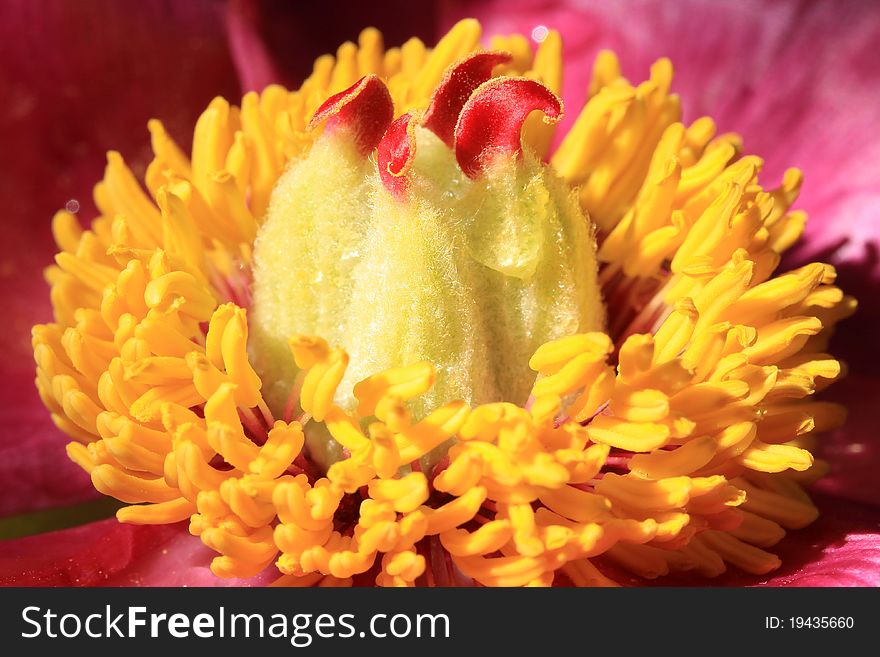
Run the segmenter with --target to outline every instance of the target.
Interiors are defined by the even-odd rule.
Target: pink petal
[[[246,580],[217,578],[209,570],[210,561],[216,554],[187,532],[186,523],[163,526],[146,526],[124,525],[112,518],[71,529],[48,533],[0,543],[0,586],[262,586],[279,576],[273,566],[256,577]]]
[[[196,117],[215,94],[239,97],[238,85],[226,45],[222,8],[208,0],[172,4],[155,0],[135,3],[13,0],[0,8],[0,72],[6,99],[0,108],[0,142],[11,163],[0,177],[0,205],[3,209],[3,238],[0,242],[0,299],[6,324],[0,334],[0,385],[4,401],[0,413],[0,515],[75,502],[94,495],[87,478],[64,454],[65,437],[55,428],[36,393],[29,327],[52,319],[42,268],[51,263],[55,251],[50,232],[51,215],[73,198],[79,203],[84,225],[94,216],[90,188],[101,178],[107,149],[119,149],[135,170],[141,173],[151,158],[146,123],[150,117],[160,118],[184,146],[188,145]]]
[[[92,215],[86,192],[100,176],[104,150],[117,147],[140,171],[148,160],[145,119],[158,115],[185,146],[197,114],[217,92],[233,98],[239,94],[222,34],[225,25],[218,4],[202,1],[182,3],[6,3],[0,23],[0,68],[10,99],[0,110],[0,140],[17,161],[0,179],[0,197],[7,222],[0,252],[0,292],[8,323],[0,342],[5,354],[0,371],[5,402],[0,419],[0,514],[77,500],[90,494],[87,481],[62,455],[63,436],[53,428],[34,393],[28,330],[33,322],[49,320],[47,294],[38,273],[53,254],[47,223],[53,211],[74,197]],[[596,3],[601,8],[579,9],[509,1],[503,3],[451,4],[453,11],[481,14],[488,31],[512,31],[519,20],[531,31],[530,7],[543,7],[540,24],[561,25],[568,43],[570,108],[582,100],[589,68],[574,61],[590,61],[598,47],[616,47],[632,80],[644,74],[651,59],[669,53],[678,69],[677,83],[692,117],[703,112],[718,117],[722,128],[742,131],[750,151],[765,155],[771,181],[790,163],[804,168],[808,178],[801,206],[813,214],[808,251],[834,246],[843,237],[851,241],[835,255],[837,263],[868,262],[840,271],[843,285],[864,286],[862,321],[876,317],[877,253],[869,249],[877,240],[878,145],[869,136],[878,116],[876,44],[878,17],[868,4],[812,3],[800,14],[792,3]],[[0,582],[60,583],[114,581],[183,583],[212,580],[206,566],[211,555],[181,528],[124,526],[112,520],[0,544]],[[851,505],[836,509],[829,511],[810,529],[793,533],[784,544],[799,555],[820,550],[821,558],[797,571],[776,576],[787,583],[831,583],[835,573],[865,584],[878,571],[876,510]],[[265,10],[254,32],[269,37],[263,79],[269,79],[269,55],[299,79],[308,71],[302,47],[317,54],[339,44],[339,27],[352,39],[365,22],[356,9],[330,22],[292,4],[274,10],[294,21],[297,28]],[[413,31],[427,36],[433,29],[432,12],[421,12],[414,26],[395,19],[386,35],[389,44],[399,43]],[[854,371],[871,372],[858,331],[847,334]],[[839,432],[841,449],[862,439]],[[161,558],[161,545],[173,556],[172,564]],[[862,458],[864,477],[873,460]],[[800,537],[815,541],[812,546],[794,542]],[[851,495],[830,482],[828,490]],[[835,454],[838,467],[848,462]]]
[[[880,461],[880,439],[877,432],[877,404],[880,399],[880,377],[868,377],[856,374],[851,374],[831,388],[825,397],[846,405],[848,412],[846,423],[840,428],[822,437],[818,454],[832,464],[832,471],[816,484],[816,490],[827,494],[875,505],[880,504],[880,478],[876,475]]]
[[[110,577],[125,570],[134,562],[157,551],[186,528],[179,525],[146,527],[119,524],[114,518],[73,528],[0,543],[0,586],[92,586],[106,584]]]
[[[821,498],[816,501],[822,514],[816,522],[806,529],[791,533],[780,545],[779,555],[784,565],[771,578],[760,584],[764,586],[880,586],[880,508],[838,501],[832,498]]]
[[[68,505],[100,496],[94,489],[88,475],[66,457],[64,446],[69,440],[56,429],[39,399],[33,384],[34,373],[32,368],[11,370],[7,359],[0,366],[4,402],[0,410],[0,503],[0,517],[61,505]],[[32,362],[32,354],[22,354],[19,362],[27,363],[28,357]],[[23,326],[22,331],[29,331],[30,326]],[[3,342],[10,339],[4,334]],[[29,324],[26,319],[22,324]]]
[[[256,576],[248,579],[225,579],[216,577],[210,570],[211,560],[218,555],[186,530],[186,523],[177,526],[179,530],[163,545],[131,563],[127,568],[119,572],[105,583],[109,586],[177,586],[220,587],[245,586],[266,586],[281,575],[272,565]]]
[[[260,91],[272,83],[280,82],[282,77],[260,34],[261,17],[259,4],[245,0],[231,0],[227,3],[226,22],[230,48],[243,91]]]
[[[428,44],[434,43],[437,31],[436,1],[420,2],[418,11],[413,11],[412,0],[385,0],[379,3],[374,2],[331,4],[315,2],[279,2],[275,0],[234,0],[229,9],[230,38],[237,69],[242,73],[244,88],[258,88],[268,80],[264,67],[270,66],[276,81],[291,87],[298,86],[311,72],[314,59],[328,53],[333,54],[344,41],[357,41],[359,33],[366,27],[373,26],[381,30],[387,47],[398,46],[411,37],[418,37]],[[246,32],[246,48],[237,43],[240,36],[235,30]],[[259,53],[256,63],[250,60],[254,52]]]
[[[558,30],[563,38],[565,61],[564,96],[568,112],[560,131],[572,123],[584,102],[595,56],[602,49],[613,49],[620,58],[624,73],[633,83],[647,78],[650,65],[660,57],[669,57],[676,69],[675,90],[681,90],[687,113],[692,117],[708,113],[714,116],[720,108],[735,101],[785,37],[796,6],[794,2],[765,3],[749,2],[709,2],[698,0],[682,0],[672,3],[659,1],[629,0],[590,3],[584,2],[513,0],[448,0],[444,5],[444,28],[464,15],[473,15],[483,23],[485,35],[520,33],[528,36],[539,26]]]

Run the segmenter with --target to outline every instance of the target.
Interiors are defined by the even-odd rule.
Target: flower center
[[[841,424],[841,408],[813,397],[844,372],[825,347],[835,323],[854,311],[855,302],[834,285],[834,268],[818,263],[774,276],[781,255],[801,234],[806,216],[791,208],[802,177],[791,169],[776,190],[759,184],[760,157],[742,155],[738,136],[719,134],[707,116],[684,126],[666,59],[655,63],[649,80],[632,87],[608,52],[598,56],[587,103],[546,167],[521,141],[546,155],[562,102],[536,79],[558,90],[562,64],[559,37],[552,31],[532,58],[518,36],[492,40],[516,55],[478,51],[479,25],[466,19],[429,51],[417,39],[385,52],[375,29],[316,62],[314,74],[296,92],[274,87],[244,97],[240,109],[216,98],[196,123],[191,159],[185,156],[157,121],[150,124],[156,157],[145,173],[146,194],[116,152],[94,194],[102,213],[86,231],[69,212],[58,212],[52,226],[60,251],[48,272],[56,321],[33,329],[37,387],[56,425],[72,437],[67,454],[89,474],[96,489],[129,504],[116,513],[121,522],[162,525],[189,519],[189,531],[218,554],[210,568],[219,577],[251,577],[276,564],[280,585],[350,584],[362,576],[383,586],[475,582],[485,585],[607,584],[602,559],[649,579],[677,570],[717,576],[730,564],[763,575],[781,563],[768,548],[818,515],[803,488],[825,472],[811,453],[819,433]]]
[[[593,228],[568,185],[530,152],[521,152],[520,129],[529,112],[539,110],[554,118],[561,114],[561,103],[548,89],[531,80],[510,78],[488,79],[493,65],[508,58],[501,53],[479,53],[458,64],[438,87],[424,115],[406,114],[391,124],[392,101],[379,78],[367,78],[329,100],[316,114],[313,124],[326,118],[326,128],[307,155],[292,164],[273,189],[267,217],[255,241],[251,348],[269,406],[276,412],[285,406],[298,374],[288,342],[292,334],[320,335],[352,356],[335,401],[346,411],[355,408],[354,385],[375,372],[425,361],[436,366],[436,381],[431,389],[406,405],[416,419],[451,398],[478,404],[501,401],[525,404],[534,380],[528,359],[542,343],[577,333],[604,329],[604,313],[598,285]],[[326,466],[342,455],[337,443],[313,426],[308,447]],[[442,445],[427,462],[428,466],[446,450]],[[378,148],[378,162],[370,156]]]

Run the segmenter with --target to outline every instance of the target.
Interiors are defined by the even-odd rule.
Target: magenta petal
[[[827,497],[815,499],[822,515],[814,524],[805,529],[790,533],[780,545],[778,553],[783,563],[781,569],[759,585],[766,586],[880,586],[880,508],[856,504]]]
[[[715,116],[720,108],[739,100],[753,78],[787,35],[799,2],[707,2],[703,0],[679,0],[675,2],[636,0],[620,0],[613,2],[573,2],[561,0],[448,0],[445,4],[443,28],[465,15],[473,15],[482,22],[486,35],[519,33],[529,35],[540,26],[558,30],[562,36],[565,56],[564,97],[568,110],[558,132],[563,134],[575,119],[584,102],[595,56],[602,49],[612,49],[620,57],[624,75],[635,83],[647,78],[650,65],[660,57],[669,57],[676,69],[674,88],[681,91],[686,112],[692,117],[708,114]]]
[[[733,129],[743,131],[750,151],[764,155],[771,178],[790,165],[804,168],[805,186],[798,204],[810,214],[804,249],[807,255],[832,246],[844,237],[848,242],[835,253],[835,263],[863,260],[867,244],[880,241],[880,222],[876,219],[880,204],[880,142],[866,138],[880,119],[880,62],[876,56],[876,45],[880,37],[880,6],[869,2],[823,2],[807,3],[792,20],[790,31],[744,103],[728,105],[723,115]],[[880,276],[875,261],[873,274]]]
[[[110,578],[130,567],[135,562],[159,550],[173,537],[186,529],[182,525],[146,527],[120,524],[114,518],[70,529],[0,542],[0,586],[91,586],[107,584]]]
[[[426,43],[433,43],[436,35],[436,0],[420,0],[417,12],[411,0],[384,0],[380,2],[337,3],[307,2],[286,2],[282,0],[235,0],[248,14],[248,40],[250,44],[259,44],[258,49],[266,55],[279,82],[293,88],[299,85],[311,73],[314,60],[325,53],[333,54],[344,41],[356,42],[361,31],[372,25],[381,31],[387,46],[398,46],[411,37],[419,37]],[[238,51],[234,33],[230,32],[234,57],[239,70],[247,71],[252,63],[240,60],[245,50]],[[243,81],[248,84],[248,72]],[[258,65],[264,66],[265,60]]]
[[[676,573],[653,580],[639,579],[606,558],[599,558],[596,563],[604,573],[624,586],[673,586],[677,587],[728,586],[744,587],[815,586],[827,587],[880,586],[880,507],[859,504],[818,495],[815,500],[820,511],[820,517],[807,528],[789,532],[777,546],[768,549],[780,557],[782,566],[768,576],[751,575],[731,566],[719,577],[708,579],[694,573]]]
[[[880,399],[880,377],[869,377],[852,374],[831,388],[825,397],[846,405],[848,412],[846,423],[840,428],[822,437],[818,451],[819,456],[829,461],[832,467],[830,473],[816,484],[816,490],[835,496],[871,504],[880,504],[880,479],[877,474],[880,457],[880,437],[877,432],[877,404]]]
[[[106,582],[110,586],[184,586],[195,587],[266,586],[281,575],[274,566],[270,566],[257,576],[248,579],[218,578],[210,571],[210,563],[217,553],[204,545],[200,539],[189,534],[185,523],[178,526],[180,530],[158,549],[154,550],[135,561]]]
[[[744,134],[749,151],[766,156],[768,177],[774,181],[787,164],[803,168],[806,182],[796,206],[805,210],[810,217],[804,238],[783,265],[794,266],[815,259],[833,263],[838,269],[838,285],[859,299],[860,311],[854,318],[840,325],[833,347],[834,353],[846,360],[852,372],[877,377],[877,359],[864,357],[876,351],[872,332],[864,328],[880,323],[880,258],[880,141],[865,136],[874,134],[880,119],[880,61],[876,56],[876,45],[880,40],[880,7],[875,3],[841,3],[822,2],[808,4],[797,20],[788,38],[757,86],[761,93],[753,93],[743,107],[730,106],[725,113],[730,127]]]
[[[48,533],[0,543],[0,586],[261,586],[269,583],[280,575],[272,565],[259,575],[248,580],[216,578],[209,570],[210,562],[217,555],[188,532],[186,523],[160,526],[141,526],[120,524],[114,518],[71,529]]]
[[[3,81],[4,101],[0,106],[0,143],[10,163],[0,177],[0,205],[3,209],[3,238],[0,242],[0,304],[5,322],[0,334],[0,387],[4,400],[0,415],[0,515],[72,503],[93,495],[87,476],[67,460],[64,449],[67,438],[54,427],[36,392],[29,330],[33,324],[52,320],[48,292],[41,270],[51,263],[55,250],[50,231],[51,216],[73,198],[81,207],[80,217],[85,225],[92,219],[91,187],[102,177],[107,149],[119,149],[137,173],[142,173],[151,157],[146,122],[151,117],[160,118],[184,147],[188,146],[196,118],[214,95],[221,94],[234,98],[240,95],[235,73],[228,51],[221,5],[207,0],[172,3],[154,0],[132,3],[108,1],[80,2],[13,0],[0,7],[0,77]]]
[[[270,84],[282,82],[281,76],[260,34],[261,13],[259,4],[248,0],[230,0],[227,5],[226,22],[230,48],[243,91],[260,91]]]
[[[64,447],[68,440],[53,424],[47,411],[38,398],[33,382],[33,369],[8,371],[5,361],[0,367],[4,400],[0,413],[0,463],[0,517],[18,514],[61,505],[69,505],[101,496],[94,489],[87,474],[67,458]],[[28,355],[21,357],[25,362]]]

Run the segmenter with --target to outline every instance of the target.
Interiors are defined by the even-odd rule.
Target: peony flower
[[[856,306],[836,283],[837,269],[808,256],[858,257],[875,236],[867,227],[843,251],[831,252],[852,208],[835,176],[851,164],[855,143],[814,183],[828,195],[808,197],[820,224],[795,251],[807,218],[797,203],[802,174],[782,167],[814,130],[848,135],[790,112],[792,87],[755,78],[785,98],[749,91],[720,63],[709,67],[686,38],[659,42],[698,85],[697,108],[720,118],[683,114],[667,58],[650,63],[647,81],[630,84],[611,50],[597,51],[586,98],[561,97],[564,59],[558,24],[583,72],[597,29],[616,18],[609,10],[548,5],[535,20],[528,5],[512,13],[484,2],[450,14],[475,13],[485,21],[460,20],[430,49],[416,38],[390,50],[374,28],[315,63],[311,76],[292,91],[267,83],[285,74],[260,38],[260,17],[249,5],[231,4],[226,22],[237,69],[249,92],[238,107],[218,96],[194,122],[192,149],[181,148],[163,122],[149,122],[153,158],[138,177],[114,150],[94,194],[98,218],[82,224],[72,203],[52,219],[57,263],[47,270],[54,321],[33,327],[38,392],[56,427],[71,439],[66,452],[99,492],[123,502],[114,519],[3,543],[0,560],[7,582],[346,585],[602,585],[673,581],[803,583],[873,583],[876,577],[875,511],[804,492],[832,467],[814,454],[843,420],[843,408],[818,394],[845,374],[830,333]],[[58,482],[62,468],[39,441],[8,440],[25,484],[3,499],[15,513],[92,496],[75,477]],[[835,432],[828,455],[872,450],[855,425]],[[818,485],[845,498],[857,473],[838,457],[840,470]],[[774,151],[780,131],[749,130],[771,116],[800,137]],[[776,38],[795,16],[781,3],[766,27]],[[639,3],[630,13],[661,27],[667,10]],[[768,167],[746,141],[719,125],[767,140]],[[219,25],[215,23],[179,24],[184,34],[208,34]],[[872,281],[877,260],[849,269],[842,270]],[[804,22],[828,25],[825,5]],[[853,365],[860,396],[871,380]],[[675,23],[687,33],[699,6]],[[637,34],[638,21],[625,20],[619,34]],[[818,557],[815,546],[843,539]]]

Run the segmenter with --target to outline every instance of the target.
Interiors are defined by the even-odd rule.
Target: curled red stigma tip
[[[531,111],[540,110],[545,114],[544,121],[552,124],[560,119],[563,111],[561,100],[543,84],[528,78],[499,77],[486,82],[476,89],[463,108],[455,128],[455,156],[462,170],[469,178],[477,178],[494,158],[502,154],[517,157],[522,153],[521,134],[522,126]]]
[[[323,120],[327,120],[327,129],[334,131],[345,130],[352,132],[361,153],[367,155],[375,149],[393,119],[393,102],[387,87],[377,75],[367,75],[347,89],[328,98],[318,109],[313,116],[308,127],[312,129]]]
[[[463,107],[475,89],[491,78],[492,70],[496,65],[508,62],[513,58],[510,53],[498,51],[474,53],[451,65],[446,71],[443,78],[434,92],[421,124],[434,133],[451,148],[454,148],[454,133],[456,124]]]
[[[377,153],[377,163],[380,177],[384,186],[398,201],[404,198],[409,185],[406,175],[412,165],[416,151],[416,144],[414,131],[416,123],[413,113],[406,113],[393,121],[379,143]]]

